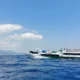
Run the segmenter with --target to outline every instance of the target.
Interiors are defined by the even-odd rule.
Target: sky
[[[63,48],[80,48],[80,0],[1,0],[0,3],[0,49],[3,50],[9,50],[22,52],[26,52],[30,50],[38,48],[42,49],[57,50]]]

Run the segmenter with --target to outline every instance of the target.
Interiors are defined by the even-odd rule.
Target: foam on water
[[[39,59],[42,58],[48,58],[43,56],[42,56],[39,54],[33,54],[32,56],[35,58]]]

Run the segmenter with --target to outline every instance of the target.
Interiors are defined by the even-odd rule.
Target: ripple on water
[[[71,60],[67,59],[52,59],[48,58],[44,59],[36,59],[31,57],[27,55],[26,56],[24,55],[14,55],[10,56],[6,55],[8,56],[0,56],[0,80],[80,80],[80,60],[78,59],[74,60],[70,59]]]

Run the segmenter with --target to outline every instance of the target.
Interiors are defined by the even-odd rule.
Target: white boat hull
[[[38,51],[37,55],[35,52],[30,54],[32,55],[32,56],[36,58],[42,58],[44,55],[44,57],[48,57],[61,58],[80,58],[80,51],[75,51],[63,50],[64,51],[59,51],[55,53],[48,52],[44,53],[42,51]]]

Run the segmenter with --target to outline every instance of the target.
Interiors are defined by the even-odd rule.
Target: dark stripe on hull
[[[43,56],[55,58],[60,58],[60,56],[59,55],[47,54],[41,54],[41,56]]]
[[[58,55],[48,54],[41,54],[41,56],[43,56],[53,58],[65,59],[80,59],[80,57],[63,57]]]
[[[80,55],[80,53],[63,53],[63,55]]]

